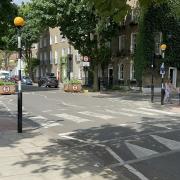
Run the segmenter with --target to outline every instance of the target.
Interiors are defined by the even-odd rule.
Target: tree
[[[32,58],[32,54],[31,49],[33,48],[32,45],[32,44],[37,42],[39,38],[41,31],[42,33],[43,28],[40,23],[38,17],[32,15],[33,7],[32,9],[31,3],[25,3],[27,4],[23,4],[19,7],[18,12],[19,16],[20,16],[24,17],[25,21],[25,25],[21,30],[22,44],[24,47],[24,56],[26,63],[26,73],[28,73],[32,79],[33,75],[34,62],[36,61],[36,60]],[[15,42],[17,42],[17,38],[16,37]],[[38,60],[37,61],[38,63]]]
[[[89,56],[91,60],[91,67],[94,74],[94,90],[97,90],[98,86],[98,80],[97,82],[98,72],[98,66],[105,65],[110,57],[110,48],[107,43],[110,42],[112,37],[114,36],[117,30],[117,24],[113,22],[111,17],[107,17],[103,18],[98,16],[95,11],[94,6],[89,5],[85,0],[66,0],[60,1],[56,0],[50,3],[48,0],[33,0],[32,6],[34,10],[33,12],[34,16],[41,17],[41,22],[42,26],[48,26],[53,27],[57,26],[61,28],[60,29],[63,35],[67,37],[69,41],[74,47],[76,49],[83,55]]]

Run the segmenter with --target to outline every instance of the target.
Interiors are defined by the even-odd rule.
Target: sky
[[[31,0],[13,0],[13,2],[19,5],[23,2],[27,2]]]

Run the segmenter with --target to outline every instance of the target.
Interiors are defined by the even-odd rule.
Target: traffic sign
[[[89,67],[90,66],[90,62],[83,62],[82,66],[83,64],[83,67]]]
[[[2,90],[3,88],[3,92],[7,93],[10,92],[10,87],[8,86],[3,86]]]
[[[165,74],[165,70],[164,63],[162,63],[160,69],[160,74],[163,75]]]
[[[89,59],[88,56],[84,56],[83,60],[85,61],[83,62],[88,62]]]
[[[73,85],[73,87],[72,87],[75,92],[78,88],[78,86],[77,85]]]

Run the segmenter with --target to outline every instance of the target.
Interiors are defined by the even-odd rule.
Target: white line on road
[[[83,118],[76,116],[71,115],[64,113],[61,114],[52,114],[52,116],[55,116],[65,119],[78,123],[86,122],[91,121],[93,121],[85,118]]]
[[[143,108],[138,108],[142,110],[154,112],[162,114],[175,115],[176,113],[164,111],[155,109]]]
[[[53,110],[43,110],[45,111],[41,111],[44,112],[51,112]]]
[[[76,138],[66,135],[63,136],[61,136],[62,138],[67,139],[75,140],[79,142],[81,142],[87,144],[92,144],[100,147],[104,147],[106,150],[107,151],[108,151],[110,155],[114,157],[120,164],[124,164],[123,166],[129,170],[127,171],[129,171],[136,176],[141,180],[150,180],[146,177],[140,172],[130,165],[129,164],[125,164],[124,160],[119,156],[109,147],[105,145],[99,144],[94,143],[90,141],[87,141]]]
[[[48,119],[42,116],[35,116],[33,117],[28,118],[31,119],[39,119],[46,120]]]
[[[84,112],[79,112],[77,113],[83,114],[88,116],[95,117],[107,120],[112,118],[116,118],[112,116],[111,116],[98,113],[96,113],[88,111],[82,111]]]
[[[159,153],[150,149],[145,148],[134,144],[128,143],[127,142],[125,143],[128,148],[132,153],[133,154],[134,154],[136,158],[140,158],[148,156],[151,156],[155,154],[157,154]]]
[[[165,138],[155,135],[151,135],[151,137],[152,137],[157,141],[167,147],[171,150],[175,150],[180,149],[180,142],[173,140]]]
[[[158,114],[156,113],[144,112],[145,111],[138,110],[128,109],[122,108],[121,110],[128,112],[140,114],[148,115],[152,115],[153,116]]]
[[[113,114],[117,114],[131,117],[134,117],[135,115],[128,113],[119,111],[115,111],[107,109],[105,111]]]

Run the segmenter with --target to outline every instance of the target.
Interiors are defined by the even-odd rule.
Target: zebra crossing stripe
[[[134,110],[130,109],[132,110],[123,108],[121,110],[128,112],[140,114],[149,115],[153,115],[151,116],[157,115],[157,113],[147,112],[145,112],[141,110]]]
[[[139,108],[139,109],[147,111],[154,112],[161,114],[175,115],[176,113],[164,111],[155,109],[143,108]]]
[[[35,117],[32,117],[28,118],[33,120],[36,119],[46,120],[48,119],[42,116],[33,116]]]
[[[89,116],[95,117],[107,120],[115,117],[107,115],[106,115],[98,113],[96,113],[88,111],[82,111],[84,112],[79,112],[77,113],[83,114]]]
[[[141,158],[157,154],[159,153],[157,152],[143,147],[141,147],[137,145],[131,144],[127,142],[128,143],[125,143],[129,150],[134,154],[136,158]]]
[[[60,114],[55,114],[55,116],[65,119],[78,123],[86,122],[91,121],[93,121],[85,118],[83,118],[76,116],[71,115],[64,113]]]
[[[134,117],[135,115],[128,113],[124,112],[120,112],[107,109],[105,111],[113,114],[117,114],[131,117]]]
[[[173,140],[162,137],[155,135],[151,135],[151,137],[152,137],[157,141],[165,146],[171,150],[175,150],[180,149],[180,142]]]

